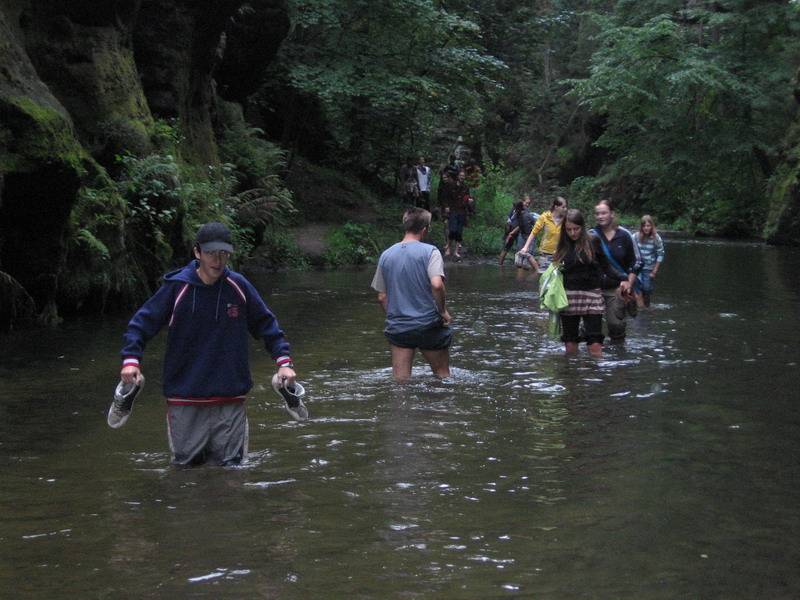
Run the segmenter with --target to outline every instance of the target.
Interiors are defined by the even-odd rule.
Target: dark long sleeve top
[[[604,280],[618,284],[628,277],[624,274],[619,272],[611,264],[602,248],[602,243],[598,236],[590,233],[589,235],[594,253],[594,261],[580,261],[578,255],[573,251],[568,252],[562,260],[562,272],[564,279],[565,290],[592,290],[601,288]]]

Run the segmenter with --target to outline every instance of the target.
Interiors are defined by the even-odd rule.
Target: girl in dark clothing
[[[563,230],[552,261],[560,263],[569,306],[560,313],[566,353],[571,354],[577,352],[580,338],[579,327],[582,318],[589,353],[597,358],[601,355],[604,336],[602,332],[602,320],[604,312],[604,303],[600,288],[602,275],[617,280],[624,279],[625,275],[617,272],[610,264],[601,246],[601,241],[597,235],[587,232],[582,214],[576,209],[569,209],[564,219]]]
[[[451,243],[454,247],[453,252],[454,258],[461,259],[459,252],[463,238],[463,230],[465,226],[470,203],[470,188],[465,184],[466,174],[462,169],[459,173],[455,183],[446,189],[443,199],[444,203],[443,207],[448,226],[448,237],[444,255],[448,257],[451,253]]]
[[[536,221],[536,217],[528,210],[531,202],[530,196],[526,194],[521,201],[516,202],[509,213],[504,233],[504,245],[499,258],[499,264],[502,266],[508,253],[512,248],[515,242],[526,240]]]
[[[630,231],[619,225],[611,201],[603,198],[595,207],[595,217],[598,225],[592,230],[601,236],[601,241],[608,250],[612,264],[616,270],[624,270],[626,276],[623,280],[615,279],[603,279],[601,287],[605,305],[605,315],[609,338],[613,341],[619,343],[624,342],[626,335],[625,311],[621,315],[617,312],[618,298],[627,298],[631,296],[634,284],[642,266],[642,262],[638,247]],[[636,307],[635,302],[629,306]]]

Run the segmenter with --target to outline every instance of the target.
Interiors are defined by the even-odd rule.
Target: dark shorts
[[[450,327],[437,324],[429,328],[399,333],[393,333],[385,332],[386,337],[391,344],[403,348],[418,348],[424,350],[439,350],[448,348],[452,340],[452,332]]]
[[[510,238],[509,237],[507,241],[505,237],[504,238],[504,249],[506,252],[510,251],[518,237],[520,233],[516,234]]]
[[[465,226],[466,219],[466,215],[462,214],[457,214],[455,215],[451,214],[448,218],[448,239],[460,242],[462,239],[463,230]]]
[[[584,338],[587,344],[602,343],[604,339],[602,331],[602,314],[568,315],[561,313],[562,331],[561,341],[579,343],[581,339],[580,326],[581,319],[583,320],[584,328]]]

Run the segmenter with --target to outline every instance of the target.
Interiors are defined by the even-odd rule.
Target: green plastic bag
[[[568,301],[563,281],[563,276],[560,263],[553,262],[548,267],[540,278],[539,289],[540,308],[545,309],[549,311],[548,325],[548,333],[553,339],[561,336],[561,321],[558,314],[568,306]]]

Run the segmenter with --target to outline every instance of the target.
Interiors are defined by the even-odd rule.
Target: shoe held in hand
[[[295,381],[292,385],[287,385],[279,380],[277,372],[272,379],[272,386],[276,393],[283,398],[286,411],[297,421],[302,422],[308,419],[308,411],[301,398],[305,396],[305,391],[302,385]]]
[[[116,429],[122,427],[127,421],[131,413],[134,401],[141,392],[144,386],[144,376],[140,375],[135,383],[127,383],[120,381],[115,390],[114,399],[110,407],[107,418],[107,422],[109,426]]]

